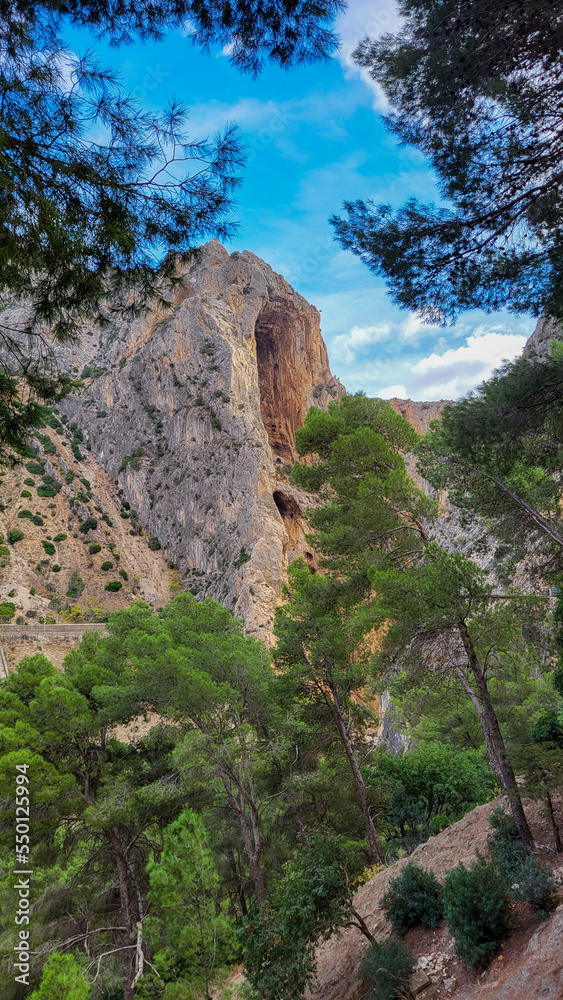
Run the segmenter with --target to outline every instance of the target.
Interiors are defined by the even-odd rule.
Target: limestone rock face
[[[393,409],[407,420],[419,434],[427,433],[431,420],[439,418],[448,400],[432,401],[415,401],[408,399],[391,398],[389,402]]]
[[[143,527],[151,532],[192,591],[221,601],[245,619],[248,629],[267,639],[288,561],[299,553],[313,559],[304,542],[303,513],[306,498],[289,484],[287,463],[294,458],[293,437],[312,403],[323,408],[344,389],[330,374],[326,349],[320,333],[319,313],[266,264],[249,251],[230,254],[215,240],[196,253],[170,303],[156,305],[135,319],[116,321],[84,335],[79,351],[62,350],[61,363],[86,379],[86,389],[63,404],[69,424],[81,429],[86,447],[118,486]]]
[[[523,351],[524,357],[533,353],[543,358],[547,356],[549,351],[549,344],[552,339],[559,340],[563,339],[563,333],[560,323],[552,317],[546,316],[541,316],[533,332],[526,342]]]

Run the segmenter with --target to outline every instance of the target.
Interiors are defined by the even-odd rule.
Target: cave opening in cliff
[[[263,305],[255,324],[255,338],[261,414],[272,451],[275,456],[289,463],[294,460],[293,439],[294,431],[304,420],[298,374],[295,369],[294,349],[295,329],[299,321],[292,303],[280,298],[271,298]]]
[[[276,490],[273,493],[273,498],[277,508],[283,520],[292,520],[301,519],[303,515],[300,505],[292,495]]]
[[[284,492],[280,490],[274,490],[273,495],[274,501],[282,519],[287,536],[290,549],[294,550],[294,556],[296,548],[303,539],[303,512],[297,500],[292,494]]]

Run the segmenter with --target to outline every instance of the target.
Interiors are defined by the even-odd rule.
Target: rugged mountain
[[[431,421],[439,418],[443,408],[449,400],[431,401],[415,401],[408,399],[401,399],[394,397],[388,400],[394,410],[406,419],[413,426],[417,433],[422,434],[429,430],[429,426]]]
[[[117,495],[130,507],[132,522],[155,540],[192,592],[216,598],[244,618],[250,631],[268,637],[288,561],[300,553],[313,560],[304,540],[303,511],[309,499],[288,483],[289,462],[294,458],[293,437],[312,403],[324,407],[344,389],[330,373],[326,348],[320,333],[319,313],[266,264],[249,251],[230,254],[215,240],[195,253],[171,299],[145,310],[136,318],[112,320],[102,329],[86,329],[79,348],[57,349],[59,364],[85,380],[84,389],[64,402],[63,412],[71,448],[83,450],[117,486]]]

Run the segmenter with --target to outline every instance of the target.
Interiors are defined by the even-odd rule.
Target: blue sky
[[[382,96],[364,72],[354,67],[349,54],[364,34],[375,35],[398,24],[390,0],[352,0],[337,26],[343,42],[339,53],[325,64],[285,72],[269,66],[256,81],[239,74],[219,50],[204,56],[178,31],[160,42],[111,50],[97,42],[95,48],[102,61],[119,69],[124,83],[149,108],[161,107],[174,95],[189,108],[191,137],[204,138],[237,121],[245,139],[248,160],[235,214],[241,230],[228,249],[249,249],[263,258],[322,312],[322,331],[328,346],[332,370],[350,391],[363,390],[369,395],[398,396],[420,399],[457,398],[480,382],[502,359],[517,356],[535,323],[527,317],[466,313],[454,327],[434,328],[422,325],[416,316],[392,305],[382,280],[375,278],[356,257],[335,245],[327,218],[340,211],[343,199],[368,198],[397,205],[412,194],[430,201],[437,196],[433,174],[417,151],[401,148],[385,130],[381,118]],[[74,33],[67,38],[76,52],[92,45],[92,38]]]

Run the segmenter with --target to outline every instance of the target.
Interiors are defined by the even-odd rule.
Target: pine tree
[[[563,385],[563,352],[561,343],[553,340],[548,357],[539,357],[532,353],[504,365],[465,399],[447,406],[418,447],[421,473],[438,489],[447,489],[450,501],[462,509],[468,518],[479,518],[481,531],[489,530],[495,538],[509,544],[512,554],[521,557],[535,545],[549,558],[560,558],[563,551],[563,523],[561,519],[561,488],[559,471],[561,466],[561,389]]]
[[[425,154],[434,169],[445,207],[421,203],[413,198],[398,209],[361,200],[344,203],[346,216],[333,218],[337,239],[385,279],[396,303],[419,311],[430,321],[443,322],[470,308],[501,309],[563,316],[561,162],[562,157],[561,102],[563,91],[563,5],[560,0],[528,0],[490,5],[489,0],[442,0],[402,0],[398,6],[403,18],[400,31],[377,40],[364,39],[355,54],[356,62],[382,86],[391,107],[385,123],[397,138]]]

